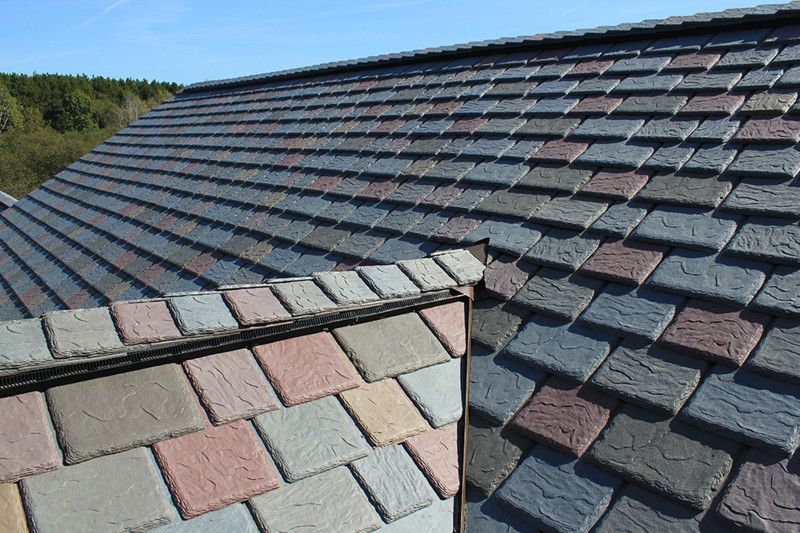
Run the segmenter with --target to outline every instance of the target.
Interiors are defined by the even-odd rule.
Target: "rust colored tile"
[[[308,186],[308,190],[326,193],[335,187],[343,180],[343,176],[337,175],[324,175],[319,177]]]
[[[650,177],[649,173],[638,170],[637,171],[625,172],[601,171],[596,174],[582,187],[581,192],[616,199],[629,200],[646,184]]]
[[[37,474],[54,469],[61,465],[44,400],[40,392],[31,392],[10,397],[0,398],[0,483],[15,482],[23,477]]]
[[[456,243],[460,242],[476,228],[479,226],[483,219],[474,215],[461,215],[452,218],[437,230],[434,235],[447,241]]]
[[[581,273],[631,285],[640,285],[658,265],[668,249],[666,247],[653,244],[620,240],[610,240],[601,245],[598,249],[582,266],[580,270]]]
[[[384,446],[399,443],[426,430],[428,426],[424,419],[400,386],[394,379],[385,379],[381,381],[365,384],[355,389],[343,391],[340,396],[347,409],[367,435],[372,443],[378,446]]]
[[[424,204],[431,204],[443,208],[447,206],[461,195],[463,191],[463,187],[453,183],[439,186],[425,197],[422,202]]]
[[[562,139],[550,140],[540,148],[532,157],[532,159],[540,161],[564,163],[570,163],[574,160],[587,149],[589,143]]]
[[[366,187],[359,192],[357,196],[363,198],[379,201],[383,200],[396,189],[403,182],[399,180],[385,180],[375,179],[369,183]]]
[[[193,359],[184,362],[183,366],[198,393],[201,401],[215,424],[226,423],[245,418],[250,418],[264,412],[277,409],[280,405],[271,390],[262,372],[251,353],[246,348]]]
[[[282,321],[291,319],[291,315],[282,305],[269,288],[263,287],[231,290],[224,293],[225,299],[238,322],[245,326],[250,326]]]
[[[385,120],[376,128],[371,133],[387,134],[391,134],[399,128],[406,124],[407,120],[401,119]]]
[[[280,477],[268,457],[262,445],[247,422],[240,421],[208,429],[154,444],[154,451],[176,503],[183,517],[188,519],[250,498],[276,488],[280,485]]]
[[[726,94],[708,95],[699,95],[695,96],[685,105],[680,109],[679,113],[687,113],[707,115],[729,115],[742,105],[745,99],[744,95],[731,94],[725,93]]]
[[[512,428],[547,445],[574,456],[580,457],[589,447],[609,420],[611,412],[617,405],[617,400],[589,388],[552,376],[540,391],[536,393],[528,404],[524,406],[511,422]]]
[[[599,59],[595,60],[584,61],[577,64],[566,74],[568,75],[600,75],[613,65],[614,61],[612,60],[604,60]]]
[[[454,302],[420,310],[419,313],[423,319],[450,353],[453,357],[462,357],[466,352],[466,304],[462,302]]]
[[[661,337],[661,341],[671,346],[698,354],[714,361],[718,361],[737,366],[741,366],[761,338],[768,316],[726,305],[697,300],[692,300],[676,317]]]
[[[181,334],[177,327],[165,301],[150,300],[152,301],[113,303],[111,307],[111,313],[124,344],[135,344],[155,342],[179,338]]]
[[[312,334],[283,340],[257,346],[252,350],[286,406],[290,406],[316,399],[359,386],[362,380],[355,368],[329,332],[320,332]]]
[[[451,133],[474,133],[479,128],[488,122],[488,118],[480,117],[477,118],[461,119],[455,122],[447,131]]]
[[[797,143],[800,139],[800,120],[795,117],[780,117],[771,119],[751,119],[740,128],[735,138],[741,141],[778,143]]]
[[[445,499],[454,496],[460,488],[460,475],[458,445],[458,422],[436,429],[431,429],[419,435],[412,437],[405,442],[406,447],[412,457],[428,479],[441,498]]]
[[[712,67],[719,59],[721,55],[714,53],[691,53],[689,54],[682,54],[674,57],[669,64],[665,66],[663,70],[706,70]]]
[[[449,115],[453,113],[459,109],[463,106],[464,102],[462,101],[452,100],[454,101],[450,101],[440,102],[436,104],[429,110],[428,115]]]
[[[623,99],[614,97],[604,96],[596,96],[594,97],[585,97],[574,107],[570,110],[570,114],[579,114],[604,115],[609,113],[618,107],[622,103]]]
[[[527,281],[530,274],[534,267],[526,263],[520,261],[516,261],[512,258],[507,256],[503,256],[489,264],[484,273],[484,281],[486,289],[493,294],[502,297],[503,300],[510,300]]]
[[[4,533],[28,533],[27,520],[17,484],[7,484],[0,484],[0,530]]]

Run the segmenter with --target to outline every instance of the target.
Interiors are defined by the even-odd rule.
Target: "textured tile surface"
[[[409,313],[381,319],[372,322],[336,328],[333,333],[360,372],[367,381],[375,381],[449,360],[449,355],[442,345],[430,331],[417,314]]]
[[[305,478],[365,456],[369,451],[369,446],[359,430],[342,406],[335,397],[330,396],[310,402],[260,415],[253,420],[273,458],[287,481],[292,482]],[[297,447],[297,442],[306,443],[301,447]]]
[[[465,355],[467,343],[466,334],[466,304],[458,301],[419,310],[419,314],[441,342],[448,350],[452,356],[457,357]]]
[[[620,480],[583,462],[572,460],[568,457],[542,447],[536,447],[522,462],[496,494],[500,500],[527,515],[535,526],[561,532],[573,531],[588,532],[608,505],[615,489],[621,484]]]
[[[471,418],[471,424],[469,438],[467,442],[467,466],[466,476],[468,483],[486,495],[492,494],[497,487],[516,467],[521,457],[530,446],[530,441],[515,432],[497,426],[474,415]]]
[[[0,530],[10,533],[28,533],[27,519],[17,484],[8,483],[4,483],[0,485]]]
[[[0,367],[7,369],[16,368],[24,366],[35,365],[52,361],[52,356],[49,350],[40,319],[30,319],[29,320],[9,321],[0,325]]]
[[[379,527],[382,522],[347,467],[338,467],[312,477],[289,484],[251,499],[250,504],[256,518],[265,531],[318,530],[337,532],[364,531]]]
[[[432,504],[436,496],[422,473],[402,446],[394,445],[375,449],[366,457],[353,462],[351,466],[352,470],[378,509],[385,521],[391,522]]]
[[[148,301],[145,302],[119,303],[112,305],[110,309],[121,338],[125,344],[135,344],[161,341],[179,338],[181,334],[174,322],[166,303],[162,301]]]
[[[193,335],[229,330],[238,328],[238,324],[231,314],[221,295],[217,294],[201,294],[203,295],[180,296],[169,299],[169,303],[180,329],[184,334]]]
[[[279,403],[249,350],[242,349],[188,360],[183,363],[183,367],[193,384],[199,398],[213,422],[219,424],[252,417],[263,412],[279,408]]]
[[[67,357],[96,354],[106,352],[110,353],[122,351],[123,347],[108,310],[103,308],[83,309],[73,311],[63,311],[51,313],[45,317],[44,323],[55,357]]]
[[[275,296],[269,288],[245,288],[225,292],[225,299],[236,318],[242,325],[247,326],[283,321],[292,317]]]
[[[14,482],[23,477],[36,474],[57,468],[61,463],[43,396],[36,391],[0,399],[0,483]]]
[[[203,429],[204,421],[188,381],[178,365],[168,364],[51,388],[47,392],[51,415],[63,449],[65,462],[73,463],[151,443],[167,438]],[[120,397],[120,390],[127,392]]]
[[[412,437],[405,442],[405,447],[441,498],[448,498],[453,496],[459,491],[461,474],[459,451],[459,423],[454,423],[437,429],[431,429],[419,435]]]
[[[144,448],[137,448],[122,453],[94,459],[85,463],[63,467],[55,471],[27,478],[22,483],[26,504],[34,522],[41,531],[82,532],[89,530],[117,530],[142,531],[173,521],[175,515],[151,454]],[[79,485],[82,490],[74,490]]]
[[[421,414],[397,382],[393,379],[385,379],[380,381],[361,385],[357,388],[342,392],[340,397],[345,406],[374,445],[379,446],[384,446],[401,442],[414,435],[420,434],[427,429],[427,425]]]
[[[280,478],[249,423],[241,420],[230,424],[212,428],[157,443],[152,447],[174,499],[184,518],[190,518],[246,500],[254,496],[276,488],[281,484]]]
[[[361,382],[360,376],[332,335],[326,332],[319,332],[308,335],[294,337],[256,346],[252,350],[285,406],[292,406],[358,386]]]
[[[461,418],[463,410],[462,389],[462,361],[457,358],[444,363],[423,368],[410,373],[399,375],[398,381],[409,396],[434,428],[455,422]]]
[[[238,531],[244,533],[258,533],[258,527],[244,504],[234,504],[219,510],[211,512],[189,520],[176,520],[169,524],[156,529],[156,533],[186,533],[190,532],[201,533],[213,533],[217,531]]]
[[[646,487],[668,498],[686,504],[695,510],[707,509],[714,494],[732,467],[733,456],[739,448],[728,440],[634,406],[625,404],[617,413],[611,423],[589,453],[591,459],[626,479]]]

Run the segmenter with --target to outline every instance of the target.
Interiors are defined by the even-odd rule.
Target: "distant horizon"
[[[668,3],[652,0],[577,0],[564,10],[553,10],[551,1],[520,2],[509,0],[490,2],[474,0],[392,0],[355,3],[345,0],[307,0],[257,4],[233,0],[223,8],[214,2],[179,0],[162,3],[151,0],[91,0],[26,2],[22,0],[0,0],[5,12],[0,28],[6,38],[5,51],[0,60],[0,72],[20,74],[61,74],[143,79],[185,84],[238,77],[399,52],[501,38],[571,30],[763,4],[754,0],[678,0]]]

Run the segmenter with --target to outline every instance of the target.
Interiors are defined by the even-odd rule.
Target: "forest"
[[[152,107],[164,101],[183,87],[179,84],[144,80],[48,74],[25,75],[0,73],[0,190],[19,198],[30,192],[96,146],[135,120]]]

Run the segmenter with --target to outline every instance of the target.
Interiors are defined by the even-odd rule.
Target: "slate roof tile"
[[[800,443],[798,408],[800,401],[800,389],[795,385],[780,382],[742,370],[737,370],[718,364],[704,380],[681,414],[686,420],[729,438],[783,456],[791,455]]]
[[[698,513],[657,495],[642,489],[635,485],[627,485],[594,530],[598,533],[609,533],[615,531],[626,530],[635,531],[653,529],[661,531],[706,531],[710,533],[722,533],[725,529],[713,521],[709,512]]]
[[[51,430],[49,417],[43,396],[37,392],[29,392],[19,395],[0,398],[0,422],[3,429],[0,433],[0,483],[14,482],[24,477],[50,471],[62,465]]]
[[[615,415],[612,421],[589,452],[589,458],[627,480],[641,485],[666,498],[686,504],[696,511],[707,509],[713,496],[732,468],[734,455],[738,450],[738,446],[728,440],[651,412],[631,404],[625,404]],[[679,454],[670,453],[675,450],[681,450]]]
[[[739,110],[741,114],[765,114],[769,115],[786,113],[795,102],[797,98],[797,93],[793,92],[762,92],[751,95]],[[787,77],[784,75],[779,82],[783,81]]]
[[[733,527],[759,529],[778,531],[789,531],[797,526],[800,517],[791,495],[797,492],[799,479],[797,461],[790,459],[776,460],[773,456],[756,450],[751,450],[737,473],[726,487],[714,513],[723,522]]]
[[[573,231],[557,228],[553,228],[545,235],[525,254],[525,258],[533,262],[548,266],[570,270],[575,270],[595,251],[602,241],[600,236],[589,233],[578,233]]]
[[[381,526],[380,519],[347,467],[338,467],[314,476],[288,484],[253,498],[249,501],[249,505],[262,528],[275,528],[281,530],[289,530],[299,527],[324,528],[335,522],[343,528],[357,530],[367,530]]]
[[[154,451],[165,477],[167,483],[183,517],[188,519],[239,502],[277,487],[281,482],[278,474],[249,424],[243,421],[238,421],[229,424],[211,428],[154,444]],[[231,476],[230,472],[246,469],[247,476]]]
[[[613,335],[542,315],[536,315],[525,324],[508,344],[503,353],[520,361],[550,373],[579,382],[585,382],[608,354],[615,339]]]
[[[466,324],[464,319],[466,310],[464,304],[460,302],[452,302],[422,309],[418,313],[444,346],[445,346],[452,356],[457,357],[463,356],[466,352],[467,342]]]
[[[546,383],[516,415],[511,423],[512,427],[528,437],[552,447],[561,452],[574,457],[580,457],[589,447],[608,421],[617,401],[599,392],[556,377],[551,377]]]
[[[532,218],[536,221],[562,227],[581,230],[589,227],[605,210],[609,206],[605,202],[593,199],[572,196],[570,197],[555,197],[535,211]]]
[[[793,178],[800,170],[800,153],[797,149],[771,146],[748,146],[741,150],[729,169],[732,174],[748,177],[780,178],[785,179]]]
[[[349,271],[347,272],[323,272],[314,274],[315,280],[329,297],[338,305],[356,305],[365,303],[379,299],[379,298],[366,284],[356,271]]]
[[[471,362],[470,391],[470,408],[494,424],[504,425],[530,397],[536,386],[544,381],[545,375],[536,369],[483,349],[476,347],[473,351]]]
[[[189,335],[218,332],[237,328],[238,324],[231,314],[221,295],[213,293],[172,297],[167,301],[179,327],[184,334]]]
[[[177,520],[169,524],[156,529],[156,533],[185,533],[191,531],[206,533],[221,530],[234,530],[246,533],[257,533],[258,528],[244,504],[235,504],[200,516],[189,520]]]
[[[654,209],[633,232],[633,237],[644,240],[672,245],[706,249],[716,251],[720,250],[735,232],[740,218],[735,216],[713,213],[692,208],[664,206]]]
[[[539,445],[527,456],[498,491],[497,496],[504,503],[525,514],[535,526],[561,532],[571,531],[588,532],[611,502],[612,495],[621,483],[619,479],[579,460],[573,460]]]
[[[732,304],[744,305],[748,303],[763,284],[766,277],[766,265],[752,261],[727,257],[694,250],[676,249],[663,261],[646,283],[663,291],[669,291]]]
[[[650,204],[632,201],[630,202],[613,204],[593,223],[590,229],[600,235],[610,235],[618,237],[626,237],[647,215]]]
[[[573,193],[577,192],[581,185],[587,181],[591,175],[591,171],[584,169],[580,169],[568,167],[567,168],[550,165],[537,165],[516,185],[520,186],[531,187],[537,189],[549,190]]]
[[[0,324],[0,367],[7,369],[45,363],[53,359],[45,337],[41,320],[37,319],[22,320],[8,321]]]
[[[374,383],[362,384],[360,387],[342,392],[340,397],[345,406],[374,445],[381,446],[396,444],[425,431],[428,427],[417,409],[399,385],[394,379],[385,379]]]
[[[126,344],[135,344],[161,341],[179,338],[181,334],[174,322],[166,303],[162,301],[148,302],[115,303],[110,308],[111,313],[122,340]]]
[[[625,284],[640,285],[658,264],[667,250],[662,246],[619,240],[610,240],[601,245],[595,253],[581,266],[580,271],[585,274]]]
[[[433,427],[438,428],[457,421],[462,417],[462,407],[461,403],[462,393],[460,389],[461,362],[457,359],[453,359],[444,363],[430,366],[399,376],[398,381]]]
[[[424,324],[419,316],[413,313],[408,313],[381,319],[368,324],[356,324],[334,329],[332,333],[365,379],[370,382],[377,381],[386,377],[391,377],[423,367],[449,360],[449,355],[441,344]]]
[[[320,332],[254,346],[253,352],[285,405],[290,406],[306,402],[359,386],[361,382],[359,375],[330,333]]]
[[[366,456],[370,448],[358,429],[339,403],[334,397],[329,396],[314,401],[275,411],[262,414],[255,418],[254,422],[270,453],[287,481],[293,482]],[[293,444],[299,437],[306,445],[298,448]]]
[[[630,143],[620,144],[608,141],[599,141],[594,143],[578,157],[577,162],[582,164],[629,168],[637,168],[651,156],[654,150],[649,146],[639,145]]]
[[[527,314],[524,310],[509,304],[502,305],[496,300],[486,299],[475,303],[473,321],[472,340],[490,348],[496,350],[503,346],[517,330]]]
[[[471,420],[470,437],[467,443],[467,467],[466,478],[468,483],[485,495],[491,495],[495,490],[515,468],[523,455],[529,447],[530,441],[519,434],[490,423],[474,415]]]
[[[433,254],[435,259],[460,286],[465,286],[472,285],[479,282],[482,278],[484,269],[484,265],[466,250],[457,250],[451,253]]]
[[[411,458],[402,446],[394,445],[373,450],[367,457],[354,461],[351,466],[354,474],[387,522],[392,522],[431,504],[435,495],[424,476],[415,466]]]
[[[796,364],[800,351],[800,328],[795,320],[780,318],[772,322],[769,329],[751,355],[747,362],[747,368],[752,371],[771,376],[775,378],[795,382],[800,381],[800,373]]]
[[[108,310],[100,308],[82,309],[71,311],[56,311],[45,316],[44,325],[55,357],[70,357],[88,355],[113,350],[123,351],[123,345],[118,335],[110,314]]]
[[[595,293],[604,283],[575,273],[571,275],[565,272],[544,267],[537,271],[519,291],[514,297],[512,301],[518,305],[532,310],[566,320],[574,320],[590,302]]]
[[[800,197],[800,189],[795,182],[786,183],[784,179],[775,179],[769,180],[752,178],[742,180],[731,192],[725,200],[723,206],[728,209],[749,214],[761,214],[769,216],[800,218],[800,210],[797,202]]]
[[[5,531],[12,533],[26,533],[28,530],[27,519],[17,484],[6,483],[0,485],[0,509],[2,512],[0,515],[0,526]]]
[[[184,362],[183,367],[193,384],[202,403],[214,423],[220,424],[251,417],[266,411],[277,409],[279,404],[269,385],[263,377],[251,353],[247,350],[239,350],[214,354]]]
[[[376,293],[383,297],[388,298],[408,296],[416,294],[420,292],[418,287],[395,265],[386,265],[384,266],[373,266],[359,267],[357,270],[359,274]]]
[[[74,463],[152,443],[164,439],[200,430],[205,425],[187,379],[178,365],[168,364],[49,388],[47,395],[54,426],[63,450],[65,463]],[[118,397],[118,390],[129,391],[123,398]]]
[[[454,423],[438,429],[429,430],[406,441],[405,447],[441,498],[448,498],[454,496],[460,488],[459,452],[457,447],[458,437],[458,425]]]
[[[224,297],[226,302],[239,323],[245,326],[275,322],[290,319],[291,315],[283,306],[270,289],[266,288],[246,288],[226,291]]]
[[[588,143],[569,140],[556,139],[547,142],[534,154],[533,159],[539,161],[557,163],[571,163],[587,149]]]
[[[44,530],[53,531],[75,532],[101,529],[113,523],[115,527],[135,531],[163,525],[171,521],[175,514],[152,457],[143,447],[121,453],[97,458],[78,465],[70,465],[42,475],[25,478],[22,485],[32,522]],[[74,490],[75,482],[84,488],[80,491]]]

